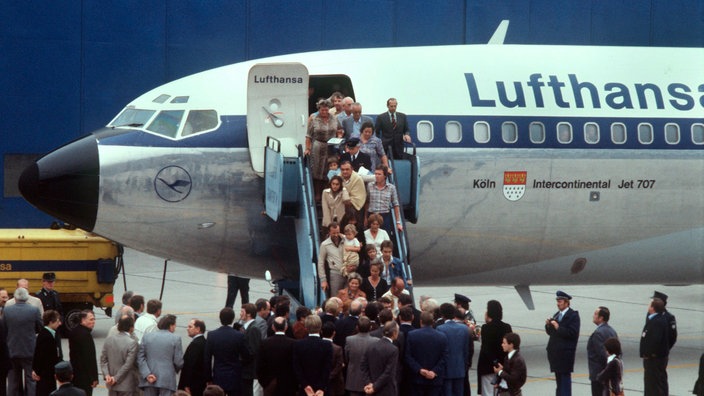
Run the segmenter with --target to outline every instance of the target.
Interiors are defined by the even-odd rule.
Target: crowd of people
[[[207,330],[203,319],[191,318],[185,329],[192,340],[183,352],[181,337],[175,334],[177,317],[162,313],[162,302],[126,291],[101,351],[96,349],[92,334],[96,319],[92,311],[81,311],[78,326],[67,332],[69,352],[67,361],[61,343],[63,315],[59,295],[53,288],[55,274],[45,273],[42,289],[31,297],[26,279],[19,279],[12,300],[5,289],[0,289],[0,395],[90,395],[101,379],[112,396],[227,395],[431,395],[462,396],[470,394],[469,370],[472,364],[475,342],[480,342],[476,368],[478,395],[519,395],[527,377],[527,362],[520,353],[521,338],[503,318],[502,304],[494,299],[487,302],[483,325],[478,327],[468,297],[456,293],[454,301],[441,303],[423,295],[417,309],[402,276],[391,278],[389,292],[374,301],[363,296],[365,281],[370,288],[381,283],[381,263],[374,261],[367,279],[351,273],[346,287],[315,310],[300,306],[293,312],[287,296],[274,296],[251,303],[245,287],[239,315],[228,305],[219,312],[220,328]],[[668,395],[667,368],[669,352],[677,340],[676,318],[666,310],[668,296],[656,291],[651,299],[639,349],[643,361],[645,395]],[[592,395],[622,395],[624,366],[618,333],[609,324],[611,310],[599,305],[591,319],[596,328],[586,344]],[[555,374],[557,395],[570,395],[580,323],[580,313],[570,307],[572,296],[560,290],[556,294],[557,313],[545,321],[548,363]],[[389,245],[381,245],[382,255],[391,255]],[[229,295],[226,304],[234,304],[234,297]]]

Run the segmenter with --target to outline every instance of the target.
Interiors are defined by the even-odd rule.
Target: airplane
[[[312,231],[289,217],[269,214],[267,152],[276,151],[285,158],[298,158],[305,138],[310,88],[316,98],[338,90],[358,100],[368,115],[383,113],[388,97],[398,98],[399,110],[408,116],[419,166],[409,178],[419,178],[411,205],[418,222],[405,227],[414,284],[451,286],[513,285],[531,309],[530,284],[692,284],[704,281],[704,58],[701,48],[517,45],[503,44],[508,22],[504,22],[488,44],[336,50],[283,55],[237,63],[188,76],[153,89],[133,100],[105,127],[47,154],[24,172],[19,182],[22,195],[34,206],[62,220],[144,252],[208,269],[259,277],[266,268],[279,277],[310,277],[314,253],[304,260],[295,252],[311,242]]]

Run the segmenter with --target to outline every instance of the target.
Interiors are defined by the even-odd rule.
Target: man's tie
[[[561,321],[563,317],[563,313],[561,311],[558,316],[558,322],[562,322]]]
[[[393,113],[392,112],[391,117],[392,128],[395,130],[397,125],[395,115],[395,113]]]

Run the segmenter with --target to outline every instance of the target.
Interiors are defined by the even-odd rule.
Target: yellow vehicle
[[[111,241],[82,230],[61,228],[57,229],[0,229],[0,286],[8,290],[11,296],[15,289],[17,280],[23,278],[29,280],[30,292],[33,296],[42,288],[42,273],[53,271],[56,275],[55,289],[59,294],[65,316],[64,321],[69,328],[76,323],[78,313],[83,309],[102,308],[109,316],[114,305],[113,285],[122,265],[122,247]]]

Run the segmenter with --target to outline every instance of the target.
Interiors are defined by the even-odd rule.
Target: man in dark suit
[[[258,355],[256,372],[258,380],[264,390],[264,396],[295,396],[297,389],[297,384],[295,375],[292,370],[293,364],[293,346],[296,341],[290,338],[285,335],[288,325],[287,320],[283,317],[276,317],[272,324],[275,334],[262,341]]]
[[[180,376],[178,385],[178,389],[185,390],[192,396],[201,396],[207,384],[205,362],[205,348],[206,342],[205,335],[206,327],[204,321],[197,319],[192,319],[187,326],[187,335],[193,339],[187,348],[184,355],[184,364]]]
[[[506,396],[506,391],[511,396],[521,396],[521,387],[525,384],[527,377],[527,370],[525,361],[519,352],[520,344],[520,337],[516,334],[511,332],[504,335],[502,342],[502,349],[507,355],[502,364],[498,363],[494,368],[494,372],[502,379],[498,386],[499,389],[498,396]]]
[[[404,337],[404,342],[399,349],[400,354],[399,355],[401,374],[399,385],[400,394],[405,395],[410,395],[411,391],[413,374],[405,363],[405,358],[406,350],[405,341],[408,337],[408,333],[417,329],[412,325],[415,320],[414,309],[411,305],[404,305],[399,311],[398,319],[400,323],[399,330],[399,338]],[[399,298],[399,304],[401,303],[402,297],[407,295],[402,294]],[[419,310],[418,319],[419,324],[421,314]]]
[[[413,375],[412,396],[438,396],[442,393],[443,377],[449,353],[449,344],[446,336],[433,328],[434,318],[431,312],[421,312],[421,328],[407,334],[405,361]]]
[[[387,107],[388,111],[377,116],[375,127],[375,134],[380,137],[387,155],[396,159],[403,158],[404,148],[404,141],[409,143],[411,142],[410,131],[405,114],[396,111],[398,101],[394,98],[387,99]],[[389,146],[392,146],[392,152],[387,151]]]
[[[557,291],[556,296],[556,301],[559,311],[551,318],[546,320],[545,325],[545,330],[549,337],[547,348],[547,353],[551,372],[555,373],[557,388],[557,396],[571,396],[571,372],[573,371],[580,326],[580,320],[578,312],[570,308],[570,301],[572,297],[566,293],[561,291]]]
[[[58,389],[51,393],[51,396],[86,396],[85,391],[80,388],[74,386],[71,382],[73,378],[73,370],[71,364],[65,361],[62,361],[55,365],[54,369],[55,373],[55,378],[59,385]]]
[[[335,325],[332,323],[327,323],[322,325],[321,332],[321,336],[323,340],[332,344],[333,350],[333,354],[328,394],[332,396],[345,396],[344,362],[343,351],[342,347],[333,343],[333,338],[335,334]]]
[[[395,396],[398,394],[397,387],[397,370],[399,350],[393,343],[397,337],[399,332],[398,325],[393,321],[388,321],[383,328],[383,336],[380,340],[369,345],[364,354],[361,364],[362,375],[366,379],[367,385],[363,388],[367,394],[371,394],[385,396]]]
[[[262,323],[266,327],[266,321],[259,314],[265,310],[268,312],[269,302],[264,299],[258,299],[256,306],[250,303],[242,305],[240,319],[244,322],[243,327],[244,331],[245,343],[247,350],[247,354],[242,357],[242,396],[252,396],[254,392],[255,381],[256,377],[256,362],[263,336],[262,329],[258,323]],[[266,335],[266,328],[263,331]]]
[[[653,298],[648,308],[648,314],[640,342],[640,356],[643,360],[644,374],[644,396],[669,395],[669,385],[666,371],[669,355],[670,336],[668,318],[664,315],[665,307],[664,302],[659,298]]]
[[[350,161],[355,172],[359,172],[360,168],[363,167],[367,170],[373,172],[371,158],[368,154],[360,151],[360,142],[359,138],[351,138],[345,142],[346,152],[340,156],[340,162]]]
[[[40,331],[36,340],[36,345],[32,362],[32,370],[36,377],[36,396],[47,396],[56,389],[56,382],[54,376],[54,366],[63,359],[60,339],[57,332],[58,327],[62,324],[59,312],[54,310],[46,310],[43,316],[44,327]]]
[[[346,339],[349,336],[355,334],[359,317],[362,312],[362,307],[361,302],[357,300],[353,300],[350,305],[350,308],[347,316],[335,322],[335,332],[334,343],[344,348]]]
[[[305,327],[308,332],[308,336],[296,342],[293,347],[293,366],[299,385],[300,394],[309,394],[319,392],[317,391],[327,392],[329,384],[329,380],[332,364],[332,344],[321,339],[320,334],[322,323],[319,316],[315,315],[309,315],[305,320]]]
[[[88,396],[92,395],[92,391],[98,384],[98,374],[96,350],[93,338],[91,333],[95,325],[95,317],[93,311],[85,310],[80,313],[80,324],[72,330],[69,339],[70,359],[71,365],[75,373],[73,380],[74,384],[79,388],[83,389]]]
[[[398,296],[397,306],[399,311],[406,306],[410,306],[412,310],[412,315],[413,315],[411,323],[413,328],[420,328],[420,319],[421,311],[414,307],[413,302],[413,297],[409,294],[402,294]],[[401,329],[402,333],[403,331],[402,327]]]
[[[604,348],[604,343],[608,338],[617,337],[617,333],[608,323],[610,316],[610,310],[606,307],[600,306],[595,311],[593,315],[593,323],[598,326],[590,336],[587,345],[589,376],[591,383],[591,388],[592,396],[601,396],[603,392],[603,384],[597,380],[597,375],[606,368],[607,362],[607,354]]]
[[[206,374],[207,382],[211,382],[221,387],[228,396],[240,395],[242,380],[242,372],[240,356],[248,354],[245,342],[244,335],[230,326],[235,318],[235,314],[233,310],[226,307],[221,310],[219,316],[222,327],[208,332],[205,350]]]

